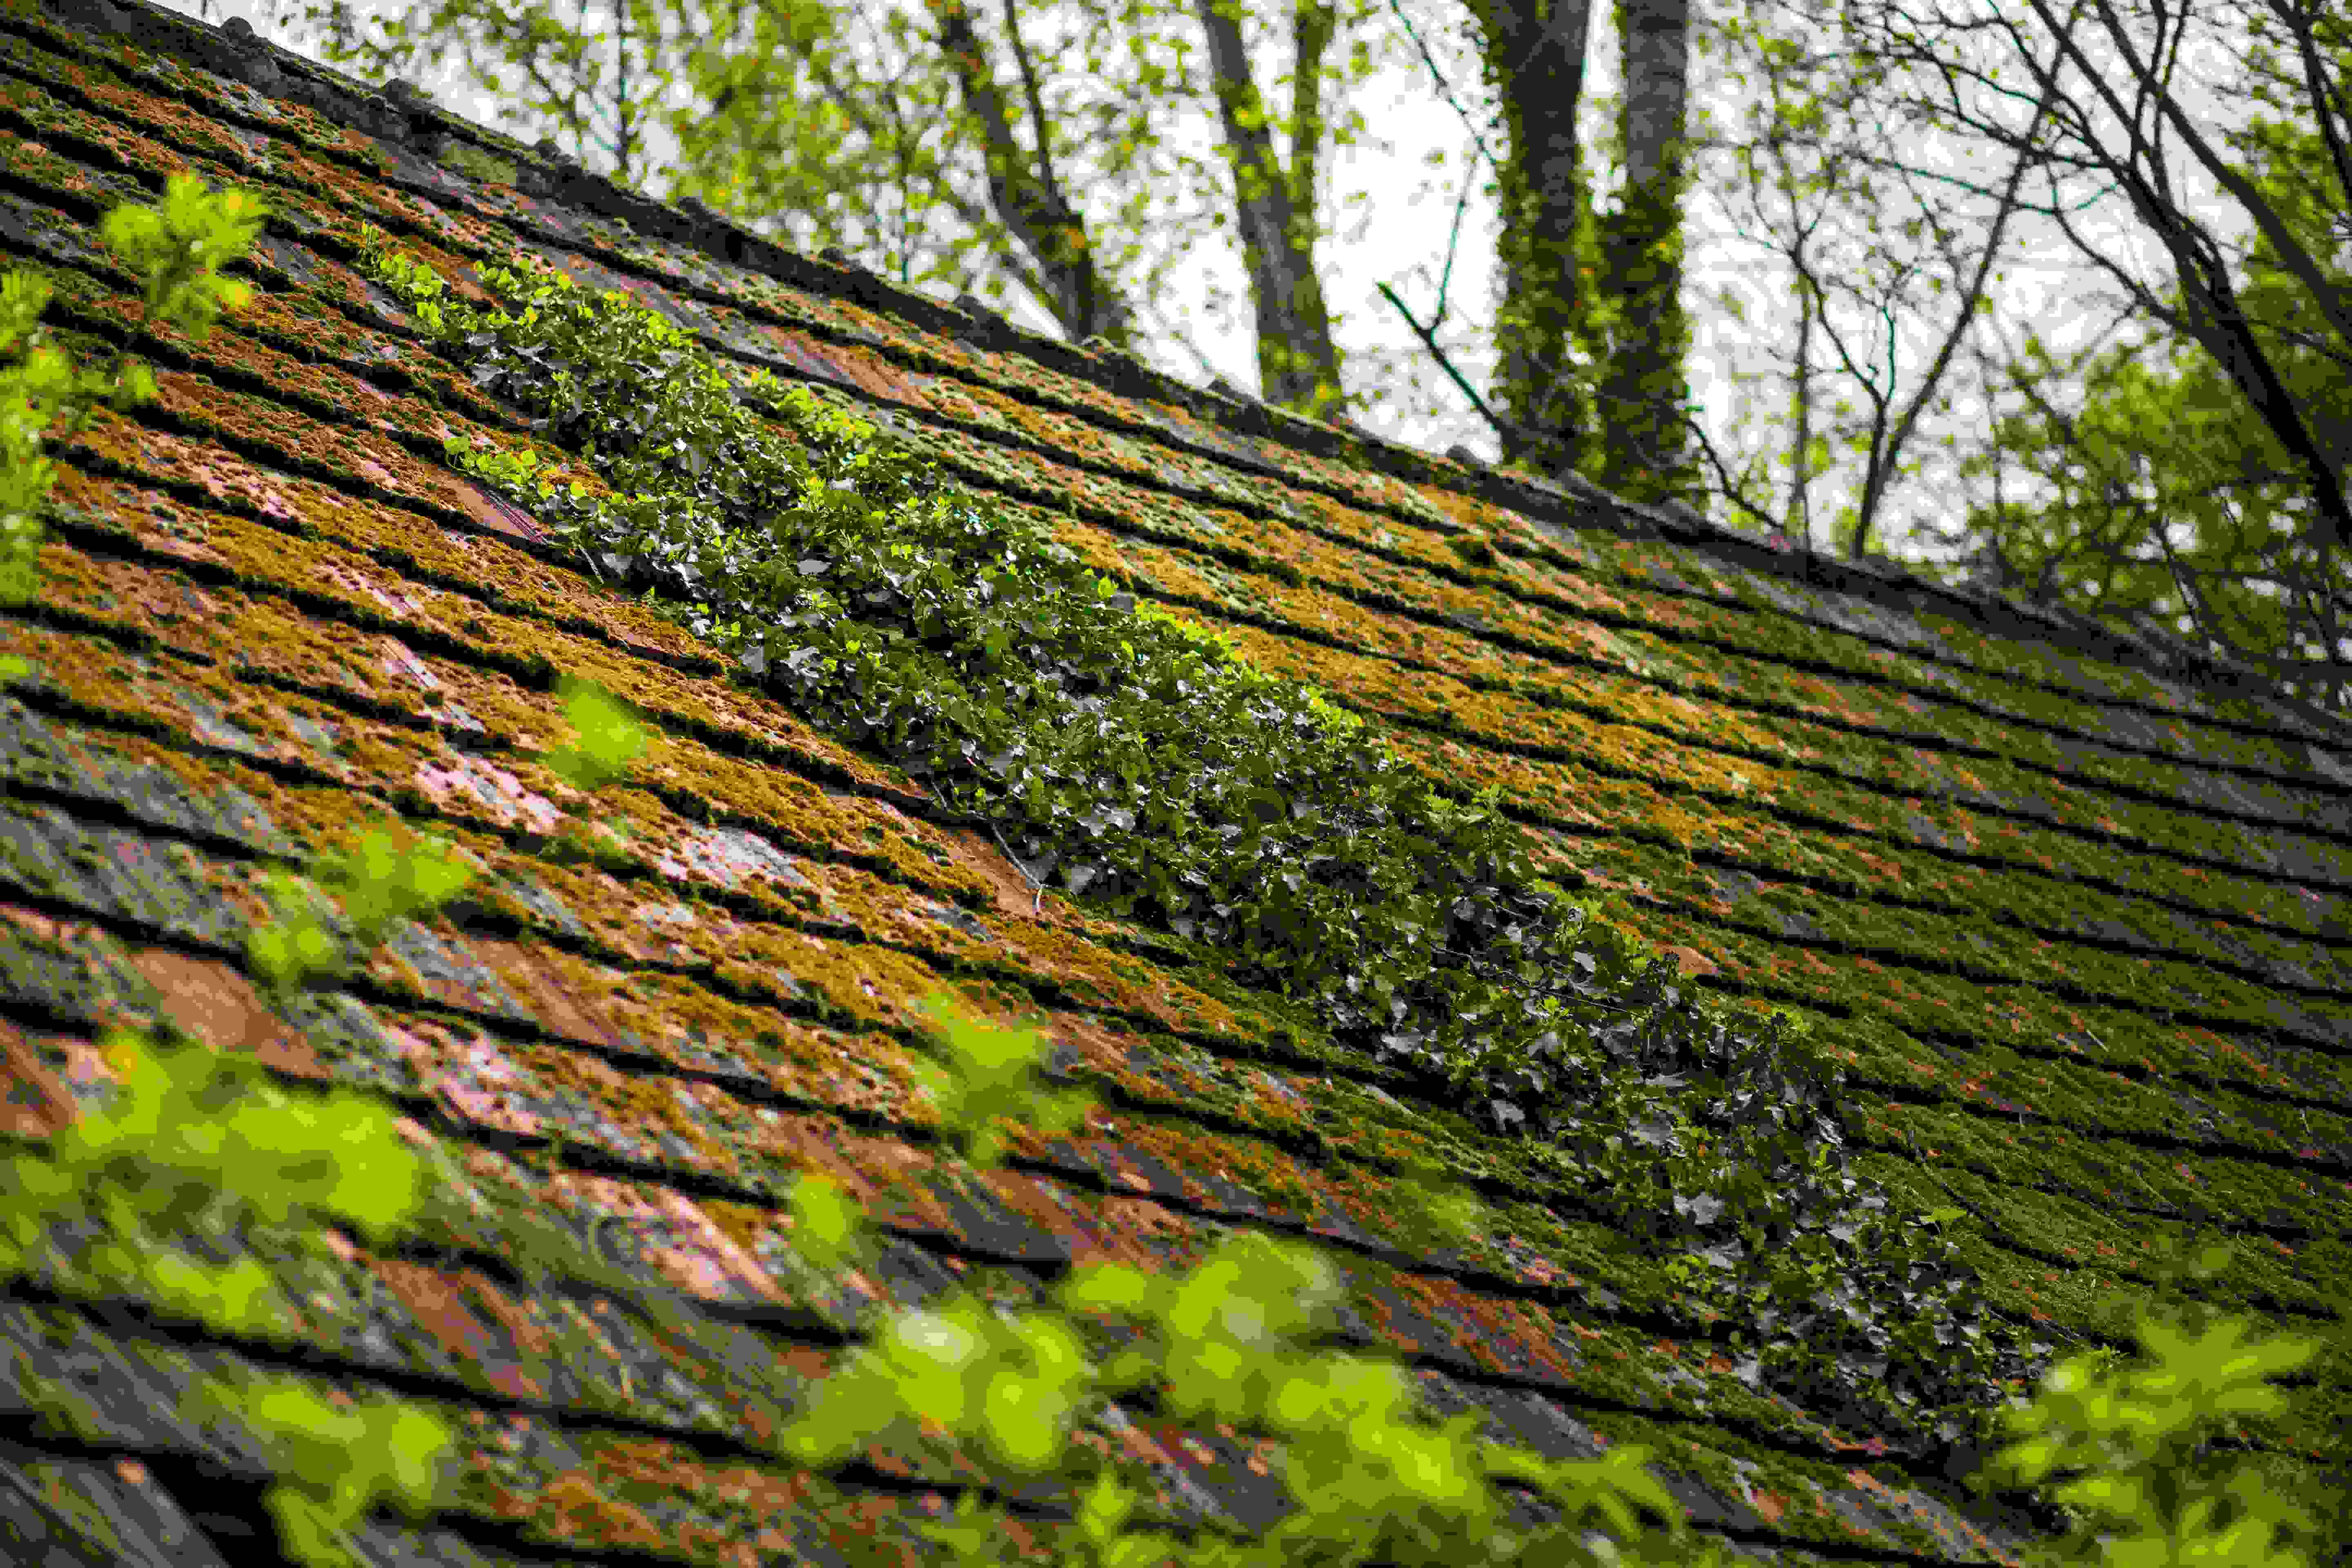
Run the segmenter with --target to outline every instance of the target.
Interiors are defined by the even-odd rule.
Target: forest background
[[[1572,470],[1636,500],[1674,500],[1795,550],[1882,557],[2128,626],[2161,626],[2341,713],[2352,700],[2352,19],[2301,0],[1200,0],[971,6],[966,0],[184,0],[205,21],[240,15],[282,44],[377,82],[404,78],[440,103],[660,196],[696,198],[800,250],[828,248],[942,299],[970,294],[1037,331],[1118,346],[1190,382],[1217,380],[1435,452],[1455,447],[1541,474]]]

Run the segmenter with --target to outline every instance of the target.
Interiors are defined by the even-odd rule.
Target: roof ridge
[[[1678,500],[1652,504],[1619,496],[1573,472],[1551,479],[1502,469],[1457,444],[1440,456],[1357,426],[1319,421],[1269,405],[1218,378],[1197,387],[1097,338],[1080,346],[1021,326],[967,293],[951,304],[897,285],[831,247],[813,258],[751,232],[698,200],[662,201],[558,155],[547,139],[531,147],[438,105],[404,79],[377,89],[268,40],[240,16],[212,26],[142,0],[37,0],[44,11],[88,30],[170,47],[261,94],[297,101],[331,121],[432,155],[453,135],[517,161],[539,194],[554,196],[725,262],[837,296],[992,352],[1011,351],[1124,396],[1172,403],[1225,429],[1414,483],[1438,485],[1531,518],[1696,549],[1741,566],[1914,614],[1934,604],[1989,631],[2030,639],[2269,707],[2302,742],[2339,742],[2352,751],[2352,721],[2284,691],[2271,672],[2197,647],[2167,628],[2145,625],[2130,630],[1978,584],[1945,583],[1881,556],[1839,559],[1774,543],[1770,537],[1714,522]],[[2239,727],[2214,715],[2199,721]]]

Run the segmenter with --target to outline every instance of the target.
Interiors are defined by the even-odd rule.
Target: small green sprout
[[[428,915],[460,893],[478,873],[445,839],[419,835],[395,819],[371,828],[352,847],[323,858],[310,878],[278,871],[269,878],[273,919],[248,933],[247,961],[254,972],[274,994],[283,996],[318,979],[347,973],[354,954],[381,945],[399,921]],[[339,898],[347,937],[339,938],[331,928],[331,907]]]
[[[2062,1555],[2126,1568],[2193,1563],[2221,1568],[2299,1568],[2309,1561],[2299,1544],[2317,1542],[2317,1525],[2304,1503],[2280,1495],[2248,1467],[2200,1448],[2215,1418],[2271,1418],[2284,1410],[2287,1398],[2267,1380],[2302,1367],[2318,1352],[2317,1342],[2303,1337],[2248,1338],[2249,1322],[2236,1319],[2210,1321],[2200,1331],[2141,1311],[2137,1330],[2144,1357],[2126,1365],[2109,1350],[2084,1353],[2054,1366],[2043,1378],[2039,1400],[2001,1413],[2012,1440],[1970,1484],[1980,1492],[1989,1483],[2035,1486],[2059,1479],[2048,1496],[2084,1521],[2060,1549]]]
[[[400,1138],[387,1108],[362,1093],[280,1089],[255,1062],[188,1043],[168,1050],[134,1031],[111,1030],[100,1046],[117,1079],[112,1101],[81,1114],[40,1146],[0,1167],[0,1279],[33,1273],[58,1225],[98,1220],[102,1240],[73,1247],[71,1268],[106,1289],[139,1293],[165,1310],[247,1335],[284,1334],[289,1326],[278,1281],[255,1257],[211,1264],[158,1238],[199,1221],[307,1236],[322,1224],[347,1224],[372,1239],[391,1233],[416,1206],[425,1175],[423,1160]],[[380,1496],[413,1510],[425,1505],[452,1438],[446,1422],[402,1404],[376,1400],[340,1410],[294,1381],[265,1375],[252,1387],[236,1390],[199,1381],[191,1393],[254,1433],[270,1451],[278,1479],[266,1500],[300,1559],[319,1568],[352,1563],[339,1535]]]
[[[933,1050],[940,1065],[918,1062],[915,1068],[935,1105],[942,1127],[970,1163],[983,1166],[994,1163],[1003,1146],[1000,1121],[1022,1121],[1045,1131],[1064,1131],[1084,1125],[1091,1097],[1080,1089],[1052,1095],[1031,1087],[1030,1080],[1047,1046],[1033,1030],[996,1028],[975,1021],[946,996],[934,996],[923,1005],[936,1026]]]
[[[0,280],[0,358],[16,356],[0,371],[0,605],[25,604],[38,588],[36,564],[43,535],[38,509],[57,480],[57,465],[44,455],[44,444],[69,442],[100,402],[121,412],[153,398],[157,387],[150,370],[121,350],[103,372],[75,366],[64,352],[47,342],[38,320],[54,292],[44,279],[13,272]],[[266,216],[259,199],[242,190],[211,193],[193,175],[173,174],[161,206],[118,206],[100,226],[106,242],[146,279],[144,306],[133,339],[157,320],[174,325],[198,342],[207,337],[222,310],[241,309],[251,296],[248,285],[217,276],[219,268],[249,249]]]
[[[844,1268],[852,1258],[864,1229],[862,1211],[845,1195],[836,1182],[821,1173],[807,1173],[799,1177],[790,1193],[789,1212],[793,1220],[794,1248],[810,1267],[830,1273]]]
[[[593,794],[624,778],[648,744],[646,729],[633,710],[592,683],[567,679],[558,687],[566,703],[566,717],[576,734],[574,742],[547,754],[543,760],[557,775],[582,792]]]

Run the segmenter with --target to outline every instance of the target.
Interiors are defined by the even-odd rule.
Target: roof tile
[[[2340,1303],[2352,1246],[2352,735],[2171,647],[1858,563],[1794,558],[1728,529],[1418,453],[1031,335],[619,190],[414,100],[373,96],[296,57],[127,1],[116,32],[0,16],[0,250],[58,281],[52,323],[112,340],[137,308],[95,222],[184,168],[268,195],[253,300],[200,344],[170,329],[142,341],[163,395],[65,447],[37,606],[0,614],[0,648],[36,667],[0,697],[0,1133],[36,1141],[112,1096],[104,1027],[165,1025],[295,1080],[363,1090],[463,1177],[415,1237],[271,1258],[299,1318],[276,1340],[129,1310],[76,1241],[0,1289],[10,1414],[43,1389],[72,1415],[0,1458],[0,1528],[45,1547],[68,1510],[121,1562],[244,1560],[274,1462],[249,1430],[183,1412],[199,1375],[429,1399],[465,1434],[459,1501],[421,1523],[371,1515],[354,1539],[368,1563],[848,1561],[853,1540],[925,1560],[909,1530],[981,1477],[973,1458],[920,1432],[878,1443],[836,1474],[802,1472],[759,1445],[885,1316],[972,1286],[1003,1308],[1034,1305],[1074,1264],[1113,1260],[1167,1276],[1240,1233],[1310,1241],[1344,1279],[1343,1341],[1402,1358],[1430,1405],[1562,1458],[1644,1442],[1671,1495],[1745,1555],[2007,1563],[2033,1532],[1811,1390],[1780,1386],[1661,1269],[1654,1245],[1599,1219],[1564,1154],[1482,1131],[1458,1092],[1374,1058],[1301,1003],[1253,987],[1240,958],[1038,886],[1001,839],[887,760],[843,741],[569,553],[541,519],[449,465],[444,441],[512,443],[528,424],[432,349],[400,302],[353,268],[370,222],[478,300],[478,268],[511,243],[647,304],[716,351],[879,425],[1127,587],[1229,634],[1261,667],[1310,679],[1450,791],[1496,784],[1545,864],[1731,1008],[1785,1012],[1846,1075],[1838,1109],[1854,1173],[1948,1226],[1996,1315],[2065,1348],[2122,1340],[2168,1245],[2222,1234],[2239,1263],[2209,1294],[2267,1325],[2311,1330]],[[268,878],[394,812],[446,840],[480,878],[433,919],[400,921],[358,970],[273,1008],[240,964]],[[1010,1133],[1008,1163],[981,1174],[951,1155],[925,1074],[928,997],[947,989],[1045,1037],[1051,1082],[1097,1096],[1081,1126]],[[1264,1451],[1141,1406],[1103,1412],[1081,1440],[1147,1458],[1173,1514],[1262,1529],[1281,1507]],[[566,735],[561,677],[590,679],[643,712],[659,734],[582,842],[562,836],[583,798],[547,755]],[[2349,1462],[2346,1350],[2314,1365],[2302,1414],[2256,1436],[2261,1462],[2303,1477]],[[880,1222],[869,1254],[831,1271],[800,1256],[790,1200],[803,1173],[824,1172]],[[1486,1223],[1448,1242],[1404,1223],[1417,1162],[1474,1184]],[[1052,1487],[1020,1498],[1030,1547],[1051,1539]],[[259,1256],[249,1237],[197,1226],[204,1257]]]

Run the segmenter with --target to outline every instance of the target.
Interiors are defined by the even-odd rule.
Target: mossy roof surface
[[[2212,1298],[2278,1327],[2321,1325],[2352,1286],[2352,735],[2256,689],[2066,620],[1864,568],[1791,561],[1729,531],[1486,472],[1182,386],[629,195],[440,111],[382,98],[273,47],[160,12],[75,0],[70,18],[0,14],[0,262],[52,277],[52,322],[87,332],[131,316],[132,280],[97,241],[98,219],[181,171],[264,192],[274,215],[247,269],[257,297],[205,343],[150,342],[163,395],[130,418],[101,415],[69,449],[38,605],[0,619],[0,648],[38,667],[0,699],[0,1028],[11,1135],[42,1136],[95,1090],[102,1026],[162,1018],[284,1073],[380,1093],[466,1164],[488,1204],[527,1205],[693,1309],[702,1343],[676,1345],[585,1291],[523,1290],[491,1250],[342,1250],[299,1282],[310,1343],[236,1342],[95,1300],[69,1266],[0,1295],[10,1402],[34,1383],[83,1408],[79,1440],[18,1435],[0,1461],[0,1533],[110,1542],[123,1562],[234,1558],[267,1475],[236,1430],[177,1415],[174,1390],[252,1365],[437,1401],[466,1415],[465,1506],[421,1524],[376,1521],[362,1544],[378,1563],[813,1560],[945,1504],[964,1471],[955,1454],[891,1450],[836,1481],[794,1474],[747,1442],[700,1356],[819,1376],[846,1330],[960,1283],[1028,1300],[1076,1260],[1181,1268],[1234,1226],[1320,1239],[1356,1290],[1349,1331],[1412,1358],[1440,1410],[1483,1407],[1518,1441],[1563,1456],[1643,1441],[1695,1520],[1751,1552],[1891,1561],[2010,1562],[2015,1529],[1882,1442],[1744,1384],[1710,1341],[1670,1333],[1672,1295],[1633,1244],[1560,1205],[1519,1157],[1183,942],[1043,899],[985,837],[940,824],[912,780],[816,732],[678,629],[606,589],[441,457],[446,435],[519,432],[354,267],[365,223],[455,278],[512,241],[652,306],[730,360],[824,388],[1138,590],[1229,628],[1254,660],[1318,683],[1451,781],[1500,784],[1530,829],[1724,1001],[1803,1014],[1853,1073],[1846,1115],[1864,1171],[1927,1206],[1948,1206],[1999,1309],[2066,1343],[2120,1342],[2163,1243],[2221,1234],[2240,1260]],[[264,874],[392,809],[446,834],[493,872],[465,920],[404,927],[355,982],[285,1023],[265,1010],[237,961]],[[914,1001],[950,982],[1003,1016],[1042,1015],[1059,1073],[1104,1102],[1082,1135],[1021,1142],[1010,1167],[976,1183],[936,1154],[910,1067]],[[616,798],[644,852],[620,870],[548,861],[532,848],[572,795],[530,757],[562,737],[559,673],[595,679],[656,720],[666,742]],[[1267,1483],[1233,1442],[1139,1415],[1108,1436],[1156,1464],[1175,1506],[1262,1521]],[[783,1196],[802,1171],[830,1172],[887,1226],[880,1268],[813,1279],[785,1262]],[[1459,1253],[1401,1242],[1388,1195],[1401,1157],[1433,1152],[1479,1179],[1497,1227]],[[2326,1361],[2267,1461],[2287,1470],[2347,1458],[2352,1376]]]

